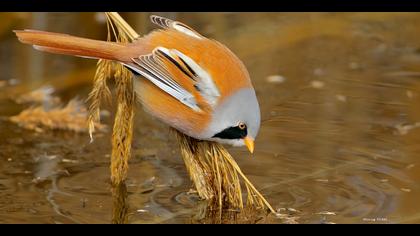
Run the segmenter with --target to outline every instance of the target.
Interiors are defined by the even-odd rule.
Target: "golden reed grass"
[[[106,99],[110,100],[111,94],[107,86],[107,79],[114,77],[116,84],[117,106],[112,135],[111,174],[111,182],[115,185],[119,185],[126,179],[128,170],[128,164],[131,154],[131,148],[133,129],[133,124],[135,101],[135,97],[132,82],[131,72],[118,63],[107,60],[98,60],[97,68],[94,79],[93,88],[88,98],[90,102],[88,122],[91,140],[93,140],[93,132],[96,130],[94,124],[100,121],[100,110],[101,100]],[[121,42],[128,42],[132,35],[128,34],[126,30],[120,25],[120,21],[117,21],[112,18],[112,14],[106,14],[107,18],[108,35],[107,40],[111,42],[111,30],[116,41]]]

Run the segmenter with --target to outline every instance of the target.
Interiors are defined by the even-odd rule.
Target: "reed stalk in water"
[[[115,185],[119,185],[126,179],[128,170],[128,161],[131,155],[131,148],[133,129],[133,125],[135,98],[131,72],[120,64],[107,60],[99,60],[97,66],[93,87],[88,99],[90,102],[88,122],[91,141],[93,140],[93,134],[95,127],[95,122],[99,122],[100,116],[100,109],[101,101],[103,98],[110,100],[111,94],[106,83],[108,79],[113,77],[116,82],[117,109],[113,127],[112,139],[111,170],[111,182]],[[126,22],[116,13],[107,13],[108,36],[106,40],[111,41],[111,31],[117,42],[129,42],[135,35],[130,34],[122,24]]]

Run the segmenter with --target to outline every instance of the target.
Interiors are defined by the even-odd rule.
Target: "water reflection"
[[[70,57],[44,54],[18,43],[11,33],[11,29],[31,28],[68,33],[94,38],[105,38],[106,26],[97,13],[70,14],[66,13],[0,13],[0,67],[1,71],[0,96],[0,214],[0,223],[30,222],[67,223],[343,223],[420,223],[419,187],[420,97],[419,13],[165,13],[194,27],[203,34],[219,40],[229,46],[244,62],[250,71],[261,107],[263,123],[260,134],[256,141],[256,152],[252,158],[242,149],[230,148],[231,152],[247,176],[278,211],[279,215],[251,214],[239,215],[233,211],[221,213],[208,210],[208,205],[189,192],[192,187],[174,141],[167,128],[137,109],[133,151],[128,180],[123,187],[112,188],[109,183],[109,133],[105,133],[89,145],[89,136],[62,132],[48,132],[40,134],[24,130],[7,121],[6,117],[17,114],[27,106],[15,104],[12,98],[44,85],[51,85],[63,100],[67,101],[76,96],[85,98],[90,88],[95,68],[95,61]],[[152,29],[145,13],[123,13],[141,35]],[[105,108],[112,114],[115,108],[111,105]],[[109,125],[113,115],[103,121]],[[39,178],[43,180],[37,183],[32,180]]]
[[[115,224],[124,224],[128,222],[128,214],[129,206],[127,200],[127,188],[125,183],[123,183],[112,187],[112,197],[113,201],[112,210],[112,223]]]

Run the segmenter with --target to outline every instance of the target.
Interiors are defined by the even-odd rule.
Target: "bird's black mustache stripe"
[[[230,139],[241,139],[246,137],[247,135],[247,129],[242,129],[237,126],[233,127],[231,127],[227,128],[220,132],[214,135],[213,138]]]

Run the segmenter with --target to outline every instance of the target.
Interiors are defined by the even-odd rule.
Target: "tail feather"
[[[33,30],[14,30],[14,32],[22,43],[33,45],[35,49],[52,53],[85,57],[91,58],[115,60],[123,62],[131,62],[131,58],[127,56],[126,52],[127,46],[126,44],[96,40],[89,39],[73,36],[66,34],[48,32]]]

